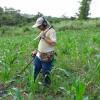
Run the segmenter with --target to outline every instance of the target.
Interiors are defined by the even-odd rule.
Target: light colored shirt
[[[38,51],[42,52],[42,53],[46,53],[49,52],[54,51],[55,47],[54,45],[51,45],[47,43],[44,39],[40,39],[38,46]],[[56,33],[54,29],[52,28],[48,30],[48,28],[46,33],[43,32],[43,31],[39,34],[41,35],[45,34],[46,38],[47,38],[53,41],[54,42],[56,42]],[[39,52],[37,54],[38,58],[39,56]],[[45,31],[46,31],[46,30],[45,29]]]

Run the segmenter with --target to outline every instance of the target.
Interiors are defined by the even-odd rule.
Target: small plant
[[[75,80],[72,85],[72,92],[73,90],[75,94],[74,99],[77,100],[83,100],[84,95],[85,91],[85,87],[86,87],[84,82],[79,79],[77,80]]]
[[[21,90],[17,89],[18,88],[13,88],[12,93],[12,99],[15,100],[23,100],[23,98],[21,94]]]

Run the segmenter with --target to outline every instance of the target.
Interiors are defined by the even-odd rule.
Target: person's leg
[[[50,62],[42,62],[42,70],[44,81],[43,79],[44,85],[47,85],[51,84],[50,74],[52,67],[52,61]]]
[[[36,56],[34,59],[34,83],[42,67],[41,62],[41,60]]]

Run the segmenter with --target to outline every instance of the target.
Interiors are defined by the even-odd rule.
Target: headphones
[[[48,24],[47,21],[43,16],[42,19],[43,17],[43,22],[42,24],[45,28]]]

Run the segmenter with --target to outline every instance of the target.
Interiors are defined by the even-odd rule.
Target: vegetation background
[[[28,69],[27,68],[23,74],[22,74],[20,78],[16,79],[14,84],[7,90],[7,95],[4,94],[0,92],[0,96],[1,100],[55,100],[100,100],[100,19],[98,18],[88,18],[88,14],[84,16],[82,16],[82,10],[81,10],[84,3],[81,2],[82,6],[80,8],[80,13],[76,19],[75,17],[67,18],[68,17],[58,18],[49,16],[45,16],[48,20],[54,27],[57,33],[57,42],[56,49],[57,55],[55,58],[54,65],[51,76],[52,82],[51,86],[48,88],[44,88],[41,83],[41,72],[40,74],[35,84],[33,81],[33,65],[31,64]],[[9,83],[17,73],[21,71],[32,59],[31,54],[32,51],[37,48],[38,41],[34,41],[34,39],[38,34],[39,32],[40,31],[36,29],[32,29],[32,25],[34,24],[37,17],[42,15],[43,14],[39,13],[36,15],[21,14],[19,10],[16,10],[12,8],[4,8],[0,7],[0,89],[6,85],[6,83]],[[92,0],[86,0],[89,2]],[[87,9],[88,12],[89,10],[90,9]],[[86,10],[83,11],[84,12],[86,12]]]

